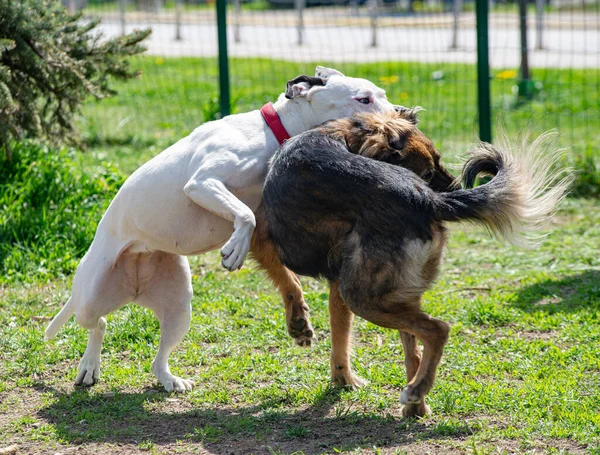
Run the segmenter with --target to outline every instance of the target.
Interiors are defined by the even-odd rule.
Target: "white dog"
[[[154,311],[160,322],[162,340],[151,369],[167,391],[183,391],[192,389],[193,382],[170,374],[168,357],[190,328],[192,285],[187,256],[200,254],[221,247],[222,265],[231,271],[241,267],[247,255],[255,224],[254,212],[261,202],[263,182],[269,160],[280,144],[260,112],[256,111],[234,115],[205,124],[142,166],[127,179],[99,223],[92,245],[81,261],[74,276],[71,298],[46,329],[46,339],[51,339],[74,312],[78,323],[90,331],[87,347],[80,364],[76,384],[93,385],[99,377],[101,347],[106,327],[106,315],[132,301]],[[274,108],[288,134],[294,136],[328,120],[348,116],[361,111],[388,111],[396,109],[387,99],[384,91],[367,80],[347,77],[335,69],[317,67],[315,77],[301,76],[288,82],[286,93],[279,96]]]

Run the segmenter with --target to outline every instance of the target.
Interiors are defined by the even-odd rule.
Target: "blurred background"
[[[419,105],[427,110],[421,114],[421,129],[432,138],[443,154],[461,152],[478,137],[476,12],[473,0],[231,0],[227,6],[227,36],[232,113],[258,108],[284,91],[286,81],[301,73],[313,74],[316,64],[334,67],[349,76],[365,77],[387,90],[391,101],[408,106]],[[101,33],[112,37],[138,29],[152,27],[146,55],[135,58],[133,66],[144,71],[138,80],[127,83],[115,98],[87,104],[82,120],[86,143],[93,145],[94,153],[112,152],[131,156],[131,169],[204,122],[220,117],[217,23],[215,1],[195,0],[62,0],[71,11],[82,10],[85,18],[101,18]],[[570,148],[579,161],[588,159],[600,145],[600,0],[535,0],[528,1],[492,1],[488,3],[489,51],[491,97],[489,122],[495,137],[499,133],[498,122],[513,136],[524,129],[531,129],[536,133],[556,127],[561,134],[561,144]]]

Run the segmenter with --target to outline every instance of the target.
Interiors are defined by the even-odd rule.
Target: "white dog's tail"
[[[75,307],[72,296],[57,315],[53,319],[48,326],[45,332],[45,340],[49,340],[53,338],[57,333],[62,326],[68,321],[75,311]]]

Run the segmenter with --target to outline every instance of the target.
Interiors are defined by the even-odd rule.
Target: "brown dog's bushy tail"
[[[447,193],[438,193],[436,208],[436,218],[441,221],[454,221],[465,220],[482,222],[491,232],[518,246],[533,247],[537,245],[543,236],[536,233],[544,228],[555,213],[558,203],[563,199],[574,176],[566,169],[560,169],[556,165],[563,153],[563,149],[552,149],[555,133],[547,131],[530,144],[524,140],[519,148],[513,148],[507,143],[499,148],[487,143],[483,143],[471,153],[470,157],[463,167],[462,180],[465,189]],[[472,188],[476,178],[480,173],[494,176],[487,184]]]

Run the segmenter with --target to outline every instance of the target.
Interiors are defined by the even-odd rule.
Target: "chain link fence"
[[[284,89],[286,81],[301,73],[313,74],[316,64],[334,67],[351,76],[366,77],[387,90],[389,98],[400,105],[422,105],[421,127],[443,151],[461,149],[478,137],[476,25],[475,3],[464,0],[235,0],[227,5],[227,30],[230,70],[232,112],[248,111],[276,98]],[[537,0],[519,3],[506,1],[489,3],[489,42],[492,126],[496,135],[498,120],[511,136],[526,127],[536,132],[558,127],[563,144],[578,150],[597,150],[600,146],[600,0]],[[207,120],[219,117],[219,84],[216,4],[199,0],[63,0],[72,10],[83,9],[85,18],[101,17],[103,33],[113,36],[138,28],[152,27],[146,55],[133,63],[144,71],[139,80],[122,87],[120,96],[86,106],[83,122],[90,141],[150,141],[167,145]]]

